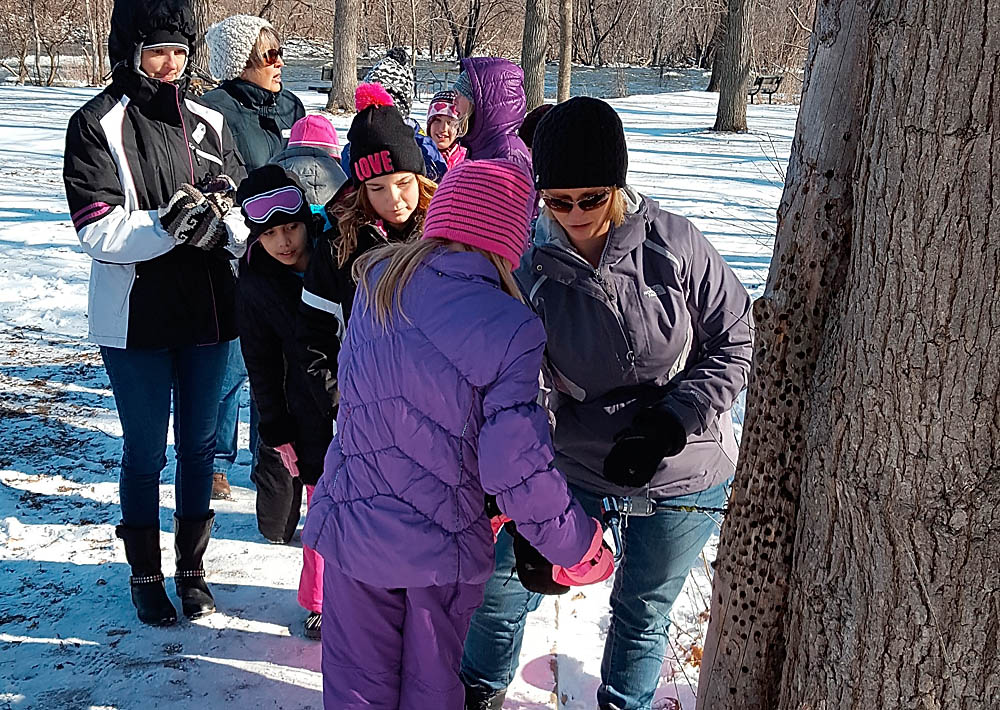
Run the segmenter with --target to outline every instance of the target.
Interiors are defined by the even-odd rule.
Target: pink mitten
[[[596,531],[591,544],[580,563],[570,567],[562,567],[554,564],[552,574],[554,582],[567,586],[582,586],[596,583],[608,579],[614,572],[614,556],[612,550],[603,542],[603,529],[601,525],[596,519],[592,519],[596,526]]]
[[[292,443],[287,443],[274,448],[278,452],[285,467],[289,472],[292,477],[299,477],[299,471],[296,464],[297,460],[297,456]]]

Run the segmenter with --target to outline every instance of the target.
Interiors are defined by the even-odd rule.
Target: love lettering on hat
[[[379,152],[360,157],[354,161],[353,170],[355,175],[362,181],[394,172],[394,168],[389,150],[383,150]]]

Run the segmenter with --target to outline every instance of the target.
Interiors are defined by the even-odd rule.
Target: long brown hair
[[[353,266],[353,276],[364,296],[366,308],[373,310],[376,322],[386,329],[394,311],[406,321],[411,322],[401,307],[402,292],[416,271],[431,253],[441,248],[481,253],[497,270],[503,290],[518,301],[523,302],[523,297],[512,273],[513,267],[506,259],[491,252],[441,238],[431,238],[401,243],[392,243],[371,250],[359,258]],[[368,279],[372,267],[387,259],[388,264],[373,288]]]
[[[369,200],[363,184],[359,188],[348,194],[336,203],[326,208],[332,220],[337,222],[338,234],[334,240],[337,256],[338,266],[344,266],[357,247],[359,230],[364,226],[375,222],[380,219]],[[418,205],[410,219],[412,227],[411,234],[420,234],[422,227],[427,208],[437,188],[436,183],[421,175],[416,175],[419,189]]]

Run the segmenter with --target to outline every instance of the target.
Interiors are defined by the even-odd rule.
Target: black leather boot
[[[465,685],[465,710],[501,710],[506,696],[506,689],[498,690],[489,690],[473,686]]]
[[[215,513],[211,510],[207,519],[199,521],[181,520],[175,513],[175,548],[176,558],[175,587],[182,604],[183,613],[189,618],[196,619],[213,613],[216,609],[213,597],[206,583],[203,559],[209,541]]]
[[[130,579],[131,597],[140,621],[153,626],[167,626],[176,622],[177,612],[166,593],[164,586],[164,577],[162,573],[159,541],[160,531],[158,526],[139,528],[129,527],[121,524],[116,527],[116,536],[123,540],[127,559],[132,571]]]

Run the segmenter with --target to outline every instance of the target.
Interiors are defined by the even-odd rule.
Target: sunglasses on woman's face
[[[575,205],[583,211],[591,211],[605,204],[612,194],[612,189],[607,189],[600,192],[590,194],[576,200],[554,197],[542,194],[542,199],[545,205],[555,212],[564,213],[570,213]]]
[[[280,48],[272,48],[263,53],[264,64],[269,66],[276,64],[279,58],[282,58],[283,48],[279,47]]]

